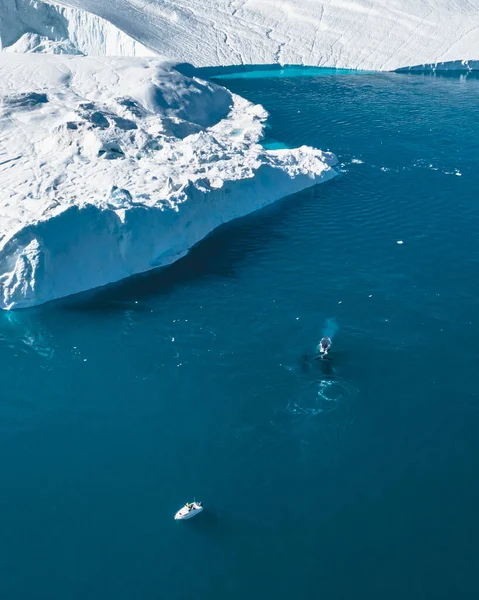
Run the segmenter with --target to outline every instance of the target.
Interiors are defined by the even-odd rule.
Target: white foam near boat
[[[174,519],[177,520],[184,520],[192,518],[204,510],[201,502],[195,502],[190,503],[186,503],[181,509],[176,512]]]

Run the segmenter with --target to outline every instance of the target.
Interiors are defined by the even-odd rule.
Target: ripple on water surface
[[[287,70],[280,75],[222,79],[223,84],[269,110],[268,140],[291,147],[307,144],[337,153],[341,175],[218,230],[174,266],[89,294],[0,318],[0,420],[2,460],[1,530],[6,543],[0,553],[2,597],[62,599],[105,598],[105,592],[118,600],[205,598],[355,598],[360,594],[380,599],[471,597],[476,581],[473,561],[479,490],[475,482],[479,463],[476,367],[479,359],[477,310],[479,249],[477,243],[478,81],[397,75],[324,73],[298,78]],[[205,502],[205,512],[190,523],[174,523],[172,517],[181,504],[195,496]],[[331,361],[315,361],[318,340],[332,334]],[[193,576],[185,577],[185,548],[194,558]]]

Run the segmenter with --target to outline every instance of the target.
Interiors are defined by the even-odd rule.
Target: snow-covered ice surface
[[[106,284],[175,261],[218,225],[267,205],[277,199],[334,176],[335,156],[307,147],[291,150],[265,150],[259,143],[267,116],[264,110],[214,84],[180,75],[172,64],[158,58],[96,58],[79,56],[0,53],[0,307],[5,309],[25,307]]]
[[[72,0],[46,3],[35,0],[0,0],[0,67],[0,309],[29,306],[116,281],[133,274],[173,262],[218,225],[334,175],[335,156],[310,148],[266,150],[259,144],[267,115],[260,106],[255,106],[216,85],[181,75],[164,58],[117,58],[155,53],[198,66],[257,63],[301,64],[372,70],[387,70],[420,65],[430,68],[476,68],[479,57],[479,0]]]
[[[8,52],[101,55],[130,56],[150,56],[156,54],[136,41],[107,21],[89,12],[63,6],[53,3],[45,3],[38,0],[0,0],[0,48]]]
[[[297,64],[371,70],[392,70],[406,66],[479,59],[479,0],[67,0],[66,4],[88,10],[103,17],[134,38],[163,55],[199,66],[270,63]]]

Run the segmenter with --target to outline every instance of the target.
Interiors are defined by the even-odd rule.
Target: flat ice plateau
[[[389,70],[416,65],[479,59],[479,0],[61,0],[65,4],[88,10],[106,19],[135,39],[163,55],[199,66],[270,63],[295,64],[369,70]]]
[[[259,144],[267,115],[262,106],[254,105],[219,86],[179,74],[172,63],[159,58],[99,58],[65,55],[3,53],[0,58],[0,308],[7,309],[26,307],[100,286],[177,260],[218,225],[258,209],[282,197],[334,176],[335,156],[306,146],[292,150],[266,150]]]

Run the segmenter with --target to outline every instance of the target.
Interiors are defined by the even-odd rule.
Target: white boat
[[[195,501],[191,503],[187,503],[179,510],[178,510],[174,517],[175,520],[184,520],[192,518],[204,510],[201,502]]]

